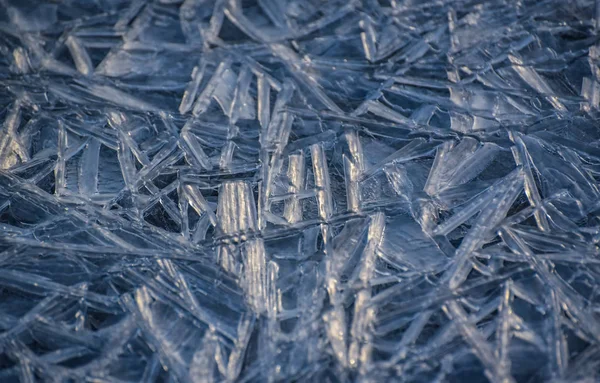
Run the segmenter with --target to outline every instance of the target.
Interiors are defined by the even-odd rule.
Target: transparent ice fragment
[[[465,279],[471,269],[471,265],[469,259],[473,252],[477,250],[487,241],[487,237],[505,217],[508,211],[516,198],[521,191],[523,178],[521,169],[517,169],[503,179],[501,183],[494,187],[493,197],[489,204],[485,205],[478,216],[473,228],[469,231],[456,251],[453,265],[448,272],[450,288],[457,288]]]
[[[186,89],[181,100],[181,103],[179,107],[179,113],[184,114],[191,110],[206,69],[206,62],[202,61],[200,65],[195,67],[194,68],[191,75],[192,79],[186,88]]]
[[[224,113],[230,117],[231,117],[231,107],[234,97],[235,85],[238,79],[237,75],[231,70],[227,69],[220,74],[219,85],[215,87],[214,92],[212,96],[215,100],[221,107]]]
[[[288,190],[291,196],[286,202],[284,216],[289,223],[296,223],[302,221],[303,212],[302,211],[302,202],[297,195],[304,190],[305,186],[306,169],[305,168],[305,157],[303,151],[298,154],[290,155],[288,162],[289,164],[287,173],[290,183]]]
[[[216,90],[219,85],[220,79],[226,72],[230,73],[229,76],[233,76],[229,68],[229,61],[222,61],[217,67],[212,77],[199,95],[193,107],[193,115],[198,116],[206,111],[209,105],[211,100],[214,95]],[[224,94],[226,95],[228,91],[224,90]]]
[[[93,73],[94,69],[91,59],[85,47],[82,43],[78,38],[73,36],[69,36],[66,40],[65,43],[68,48],[70,52],[76,67],[78,71],[85,75],[89,75]]]

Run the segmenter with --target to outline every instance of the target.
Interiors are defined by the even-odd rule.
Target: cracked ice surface
[[[0,0],[0,382],[499,382],[590,382],[600,380],[600,41],[600,7],[588,0],[341,0]]]

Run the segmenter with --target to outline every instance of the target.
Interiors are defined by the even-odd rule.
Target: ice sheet
[[[590,0],[405,1],[383,0],[0,0],[0,382],[496,382],[592,382],[600,380],[600,147],[600,5]]]

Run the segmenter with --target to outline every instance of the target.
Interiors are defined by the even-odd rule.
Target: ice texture
[[[8,382],[153,382],[176,383],[235,382],[555,382],[598,382],[600,371],[600,2],[585,0],[0,0],[0,383]]]

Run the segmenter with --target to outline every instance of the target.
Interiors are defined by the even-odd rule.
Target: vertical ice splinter
[[[369,326],[375,318],[375,309],[368,305],[372,293],[369,282],[373,276],[375,269],[377,257],[377,250],[382,240],[385,227],[385,214],[381,213],[377,213],[371,216],[371,220],[368,231],[367,244],[364,250],[358,267],[359,273],[358,277],[361,288],[356,295],[354,309],[354,318],[351,329],[352,340],[349,349],[349,364],[352,366],[359,366],[361,374],[366,374],[368,366],[371,362],[372,346],[372,336],[369,331]]]
[[[85,149],[80,163],[79,176],[79,189],[82,195],[89,196],[95,194],[98,190],[97,184],[98,180],[98,172],[100,147],[101,145],[99,141],[94,138],[90,138]]]
[[[331,310],[324,314],[323,318],[325,323],[326,333],[337,361],[345,368],[348,364],[347,331],[346,328],[346,317],[343,305],[336,305]]]
[[[252,119],[255,117],[254,112],[254,99],[249,94],[249,90],[252,79],[252,72],[246,64],[241,70],[238,78],[238,82],[235,90],[229,113],[230,117],[230,123],[235,125],[238,119]]]
[[[250,184],[244,181],[227,181],[222,183],[219,192],[219,198],[217,214],[219,228],[223,235],[229,238],[220,248],[221,264],[225,269],[233,272],[239,270],[235,255],[235,245],[230,246],[226,243],[230,241],[236,243],[243,242],[240,246],[243,267],[242,284],[247,294],[248,302],[257,314],[263,313],[267,308],[268,303],[267,272],[266,254],[262,237],[253,237],[258,231],[256,204]]]
[[[269,309],[269,304],[266,253],[263,240],[262,238],[255,238],[246,242],[243,246],[243,265],[244,269],[243,282],[243,286],[245,290],[249,304],[257,314],[261,314]]]
[[[518,166],[522,166],[524,170],[524,186],[527,197],[531,205],[535,209],[534,216],[537,224],[541,231],[547,232],[550,231],[549,223],[547,217],[544,207],[542,203],[542,199],[537,188],[532,168],[532,162],[525,143],[519,134],[512,132],[511,137],[516,145],[513,149],[513,155]]]
[[[322,228],[323,240],[327,243],[330,233],[329,234],[328,222],[333,213],[333,203],[330,184],[329,172],[327,164],[327,159],[323,147],[320,143],[311,145],[311,154],[314,178],[317,191],[317,200],[319,216],[322,222],[321,227]]]
[[[87,76],[93,73],[94,69],[91,59],[87,50],[81,41],[75,36],[71,35],[66,39],[65,43],[72,57],[76,67],[79,72]]]
[[[566,338],[562,331],[561,308],[561,302],[556,291],[549,290],[548,303],[550,313],[549,318],[549,327],[547,335],[547,345],[550,356],[551,357],[549,365],[551,371],[551,375],[555,378],[563,378],[568,365],[568,346]]]
[[[359,170],[357,165],[349,158],[343,154],[344,172],[346,191],[346,199],[347,207],[348,211],[355,212],[360,212],[360,182],[359,182],[361,174]]]
[[[184,92],[179,108],[179,112],[182,114],[188,113],[191,109],[195,99],[206,69],[206,60],[202,60],[198,66],[194,67],[191,76],[191,80],[188,84]]]
[[[238,328],[238,337],[234,344],[234,348],[229,356],[226,375],[228,382],[235,382],[242,370],[245,354],[249,344],[250,338],[254,329],[254,326],[256,321],[254,315],[245,315],[240,321]]]
[[[219,162],[219,165],[220,169],[227,170],[231,168],[231,164],[232,164],[235,147],[235,143],[229,139],[222,150]]]
[[[291,99],[295,89],[293,83],[287,79],[283,85],[281,92],[279,92],[275,103],[270,121],[268,125],[266,136],[264,139],[264,145],[269,148],[283,141],[282,136],[281,137],[284,118],[290,118],[289,113],[284,112],[284,109]]]
[[[497,348],[498,364],[502,370],[510,371],[511,365],[509,350],[511,334],[512,320],[512,313],[511,306],[513,299],[512,290],[511,292],[512,281],[510,280],[505,283],[502,293],[501,301],[499,309],[499,316],[498,320],[499,322],[497,332],[497,341],[498,345]]]
[[[15,67],[20,73],[25,74],[29,74],[32,69],[32,65],[31,60],[27,51],[22,47],[18,47],[13,50],[13,60]]]
[[[428,195],[432,196],[436,194],[440,191],[442,180],[445,168],[446,160],[447,156],[451,154],[450,153],[454,145],[454,141],[447,141],[437,149],[435,158],[430,170],[428,177],[425,184],[424,190]]]
[[[369,17],[367,17],[360,21],[360,26],[363,31],[360,35],[362,42],[364,52],[367,59],[371,62],[376,61],[376,55],[377,57],[376,48],[376,37],[375,30]]]
[[[258,97],[257,108],[258,118],[262,128],[266,130],[269,125],[270,119],[270,86],[268,82],[264,75],[257,76],[257,89]]]
[[[58,156],[56,165],[55,170],[55,193],[59,195],[63,194],[66,187],[66,160],[65,155],[67,148],[68,143],[67,138],[67,133],[63,123],[59,121],[58,146]]]
[[[302,202],[297,195],[299,192],[304,190],[306,173],[304,152],[300,150],[300,153],[291,155],[289,157],[287,174],[290,181],[290,184],[287,192],[293,195],[287,199],[285,203],[284,216],[287,221],[292,224],[302,221]]]
[[[359,136],[356,130],[351,131],[346,133],[345,136],[351,158],[344,156],[345,176],[347,199],[347,210],[354,212],[360,212],[360,180],[365,169],[364,160],[364,156]]]
[[[17,140],[17,132],[21,123],[22,114],[21,111],[21,106],[19,101],[16,101],[11,107],[6,117],[2,128],[0,131],[0,169],[7,169],[15,164],[14,160],[11,156],[15,150],[20,148],[20,144]],[[22,159],[28,159],[28,154],[23,150],[18,153],[25,152],[24,154],[21,154]]]
[[[184,239],[189,240],[191,235],[190,230],[189,209],[189,205],[183,185],[180,184],[177,191],[178,195],[178,205],[180,214],[182,219],[181,222],[181,234]]]
[[[217,42],[219,33],[222,27],[225,16],[224,13],[227,1],[225,0],[216,0],[214,4],[212,15],[209,22],[209,28],[204,32],[204,37],[207,42]]]

